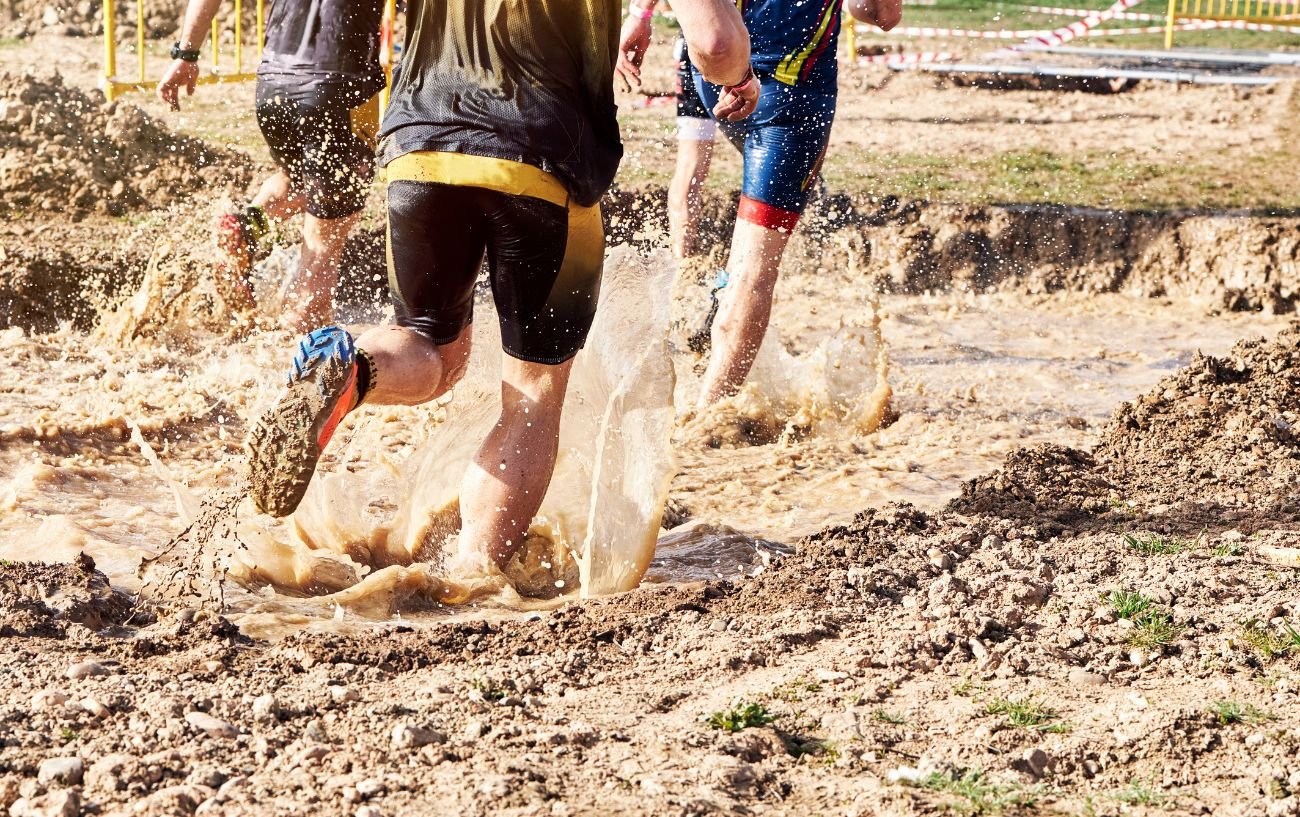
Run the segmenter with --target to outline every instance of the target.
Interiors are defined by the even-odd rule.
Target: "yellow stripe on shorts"
[[[567,189],[556,177],[534,166],[509,160],[456,153],[419,151],[402,155],[392,160],[386,167],[386,178],[388,182],[404,180],[483,188],[511,195],[525,196],[540,199],[562,207],[570,207],[570,197]]]

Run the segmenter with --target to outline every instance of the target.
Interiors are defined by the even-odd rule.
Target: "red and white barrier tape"
[[[1053,30],[1012,30],[998,31],[904,27],[900,27],[887,32],[872,28],[859,29],[859,34],[868,33],[884,36],[937,37],[979,39],[1022,40],[1054,34]],[[1119,28],[1094,29],[1087,31],[1085,36],[1100,37],[1162,33],[1167,29],[1164,25]],[[1180,31],[1216,28],[1215,21],[1197,21],[1177,24],[1175,30]]]
[[[874,27],[862,26],[857,29],[859,33],[875,34],[886,36],[937,37],[1011,40],[1023,40],[1033,36],[1052,33],[1047,30],[980,30],[925,27],[897,27],[886,32]]]
[[[1092,13],[1096,10],[1037,6],[1026,6],[1025,11],[1032,13],[1049,14],[1064,16],[1085,17]],[[1165,15],[1126,11],[1115,14],[1114,19],[1137,21],[1150,21],[1155,22],[1167,20]]]
[[[951,52],[917,52],[915,53],[902,53],[873,55],[858,58],[858,64],[910,65],[953,61],[957,57]]]
[[[1059,28],[1044,36],[1032,36],[1023,43],[1005,50],[1031,50],[1037,48],[1058,46],[1085,35],[1100,24],[1139,4],[1143,0],[1117,0],[1111,6],[1102,11],[1092,13],[1082,19]]]

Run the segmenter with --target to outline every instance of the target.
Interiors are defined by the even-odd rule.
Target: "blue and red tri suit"
[[[772,229],[793,230],[815,184],[825,154],[836,109],[837,85],[837,44],[842,15],[842,0],[737,0],[751,38],[751,60],[762,90],[756,111],[740,122],[719,122],[720,129],[742,153],[744,166],[739,217]],[[716,104],[722,88],[706,82],[693,67],[694,80],[704,106],[711,111]]]

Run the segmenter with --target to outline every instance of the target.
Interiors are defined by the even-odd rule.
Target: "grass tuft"
[[[1168,537],[1158,534],[1149,534],[1137,535],[1125,533],[1123,537],[1123,541],[1129,549],[1144,555],[1170,555],[1180,553],[1191,549],[1194,543],[1178,537]]]
[[[1130,621],[1133,625],[1124,641],[1131,646],[1152,649],[1160,648],[1174,641],[1182,634],[1184,627],[1176,623],[1170,614],[1161,609],[1154,601],[1136,592],[1120,590],[1114,590],[1102,597],[1108,602],[1118,618]]]
[[[1172,800],[1171,796],[1134,778],[1130,782],[1128,786],[1112,794],[1111,798],[1116,801],[1127,805],[1162,806]]]
[[[1042,732],[1063,732],[1069,729],[1067,724],[1059,722],[1059,712],[1031,698],[1021,699],[1000,698],[989,703],[985,708],[986,714],[1005,715],[1007,724],[1013,727],[1032,729]]]
[[[891,712],[884,709],[876,709],[872,715],[872,719],[877,722],[899,725],[904,725],[908,723],[907,717],[901,713]]]
[[[777,719],[762,704],[738,702],[728,709],[715,712],[706,717],[706,723],[714,729],[731,732],[738,732],[751,727],[761,727],[772,723]]]
[[[1155,605],[1153,601],[1136,592],[1113,590],[1104,597],[1109,603],[1118,618],[1132,620],[1140,617],[1152,611]]]
[[[1178,639],[1184,631],[1184,626],[1175,622],[1169,614],[1157,610],[1136,620],[1125,641],[1131,646],[1152,650],[1164,647]]]
[[[1282,634],[1276,635],[1270,632],[1263,623],[1253,618],[1242,627],[1242,639],[1259,655],[1269,660],[1278,658],[1300,650],[1300,632],[1289,622],[1282,622]]]
[[[474,678],[471,682],[472,688],[478,691],[485,701],[492,702],[498,702],[506,698],[508,694],[507,690],[496,686],[490,682],[479,678]]]
[[[979,770],[967,770],[955,778],[947,774],[935,772],[913,783],[916,787],[947,794],[957,798],[947,804],[950,809],[958,813],[971,815],[998,814],[1010,807],[1032,807],[1041,796],[1041,789],[1036,786],[1027,788],[1013,783],[1000,783],[987,779]]]
[[[1220,725],[1230,725],[1239,723],[1251,725],[1277,720],[1277,716],[1257,708],[1251,704],[1241,704],[1234,701],[1220,700],[1209,706],[1209,711],[1215,715]]]

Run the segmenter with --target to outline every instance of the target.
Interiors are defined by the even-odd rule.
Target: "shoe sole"
[[[218,259],[214,265],[214,283],[220,296],[233,311],[248,312],[255,310],[256,303],[251,284],[250,273],[256,255],[250,246],[250,241],[240,226],[228,227],[221,225],[217,237]]]
[[[335,344],[330,338],[304,339],[300,345],[299,358],[306,362],[300,365],[295,358],[295,370],[288,385],[273,408],[266,412],[255,424],[246,443],[249,465],[250,494],[260,512],[277,517],[287,516],[298,507],[312,478],[321,452],[317,441],[320,422],[328,418],[343,395],[352,367],[334,354]]]

